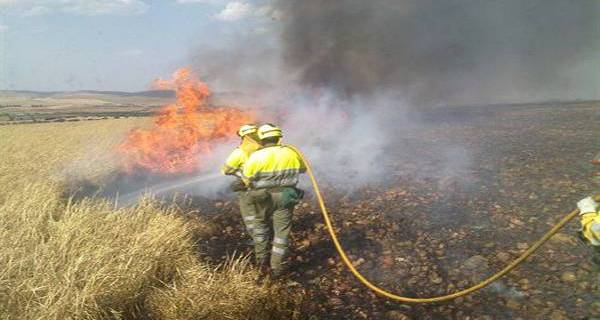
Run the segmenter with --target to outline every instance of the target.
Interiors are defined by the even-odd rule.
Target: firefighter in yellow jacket
[[[281,129],[271,124],[266,124],[259,127],[258,136],[262,146],[250,156],[243,168],[243,178],[249,189],[248,194],[256,206],[256,216],[254,223],[255,256],[258,264],[264,273],[270,266],[271,275],[276,278],[282,275],[286,255],[289,245],[289,235],[291,230],[292,216],[294,207],[302,197],[303,192],[296,188],[299,178],[299,174],[306,171],[306,167],[297,153],[290,148],[280,144],[282,133]]]
[[[581,228],[580,233],[581,238],[587,243],[593,247],[596,252],[595,257],[593,257],[594,262],[600,265],[600,206],[592,197],[588,197],[581,200],[577,203],[580,213]],[[591,163],[593,164],[600,165],[600,152]],[[600,180],[600,172],[594,172],[595,179]]]
[[[240,212],[248,234],[252,239],[254,225],[253,221],[255,217],[255,207],[248,195],[246,186],[242,181],[242,172],[244,165],[252,153],[256,151],[260,146],[257,131],[258,129],[256,125],[248,124],[240,127],[237,133],[241,140],[240,145],[231,152],[222,167],[221,172],[226,175],[231,175],[236,177],[231,186],[232,191],[237,193]]]

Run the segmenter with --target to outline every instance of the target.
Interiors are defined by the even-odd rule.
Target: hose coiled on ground
[[[305,165],[321,210],[322,215],[328,231],[337,251],[348,269],[361,283],[373,291],[380,295],[397,301],[409,303],[430,303],[446,301],[467,295],[485,287],[502,277],[523,262],[571,220],[579,215],[579,210],[575,209],[556,224],[516,259],[509,264],[504,268],[486,279],[468,288],[458,291],[454,293],[440,296],[424,298],[417,298],[401,296],[383,289],[372,283],[361,274],[352,264],[339,241],[336,233],[334,229],[326,206],[310,163],[301,151],[293,145],[286,145],[297,153],[303,161]],[[600,201],[600,195],[597,195],[593,198]]]

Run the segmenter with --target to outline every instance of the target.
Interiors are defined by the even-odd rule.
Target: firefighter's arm
[[[305,173],[307,169],[305,164],[300,155],[296,150],[294,147],[289,147],[288,145],[288,148],[292,150],[296,155],[297,159],[299,163],[299,169],[300,173]]]
[[[221,173],[225,175],[235,175],[237,171],[238,170],[234,168],[227,165],[223,165],[221,168]]]
[[[587,241],[589,243],[595,246],[600,246],[600,212],[589,212],[581,215],[581,231],[583,236]]]
[[[237,147],[228,157],[225,162],[225,163],[221,168],[221,170],[222,174],[227,175],[236,175],[239,171],[242,163],[242,159],[241,150],[240,151]]]
[[[598,203],[594,201],[591,197],[583,199],[577,203],[580,213],[581,230],[584,237],[589,243],[596,246],[600,245],[600,212],[598,212]]]

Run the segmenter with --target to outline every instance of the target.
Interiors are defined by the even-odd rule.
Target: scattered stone
[[[391,320],[410,320],[410,317],[409,317],[405,314],[399,311],[395,310],[391,310],[386,313],[386,319]]]
[[[310,241],[309,239],[305,239],[301,241],[300,242],[300,246],[299,244],[298,249],[302,249],[306,248],[310,246]]]
[[[524,222],[516,218],[510,218],[510,223],[512,223],[512,224],[521,226],[524,225]]]
[[[561,276],[561,280],[568,283],[573,282],[576,280],[576,276],[573,272],[569,271],[564,271]]]
[[[381,258],[381,263],[383,267],[391,267],[394,263],[392,257],[388,256],[385,256]]]
[[[355,261],[353,263],[354,266],[357,267],[364,263],[365,261],[365,259],[361,258],[360,258]]]
[[[594,301],[596,302],[592,302],[591,306],[592,312],[594,312],[596,314],[600,314],[600,301]]]
[[[433,283],[436,284],[440,284],[442,283],[442,279],[438,274],[434,272],[435,273],[430,274],[429,280]]]
[[[509,262],[512,258],[510,254],[506,252],[499,252],[496,256],[498,259],[499,260],[505,263]]]
[[[556,243],[558,244],[577,245],[578,241],[575,237],[562,233],[556,233],[551,239],[550,237],[550,242]]]
[[[321,279],[319,277],[315,277],[317,278],[314,278],[308,281],[308,283],[314,285],[319,283]]]
[[[567,317],[565,312],[561,310],[554,310],[551,314],[550,316],[550,320],[568,320],[569,318]]]
[[[480,255],[475,255],[468,259],[463,263],[463,267],[470,270],[474,270],[488,268],[488,262],[486,258]]]
[[[583,290],[589,290],[590,286],[589,282],[583,281],[578,283],[578,287]]]
[[[340,298],[336,297],[332,297],[330,298],[329,299],[329,303],[334,309],[339,308],[344,305],[344,303]]]
[[[419,281],[419,279],[415,277],[413,277],[409,279],[407,283],[410,287],[414,287]]]
[[[517,310],[521,308],[521,304],[515,299],[509,299],[506,304],[510,309]]]
[[[535,194],[533,193],[529,195],[529,199],[534,200],[538,199],[538,196]]]

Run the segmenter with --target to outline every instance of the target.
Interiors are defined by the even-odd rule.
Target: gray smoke
[[[320,178],[344,189],[351,189],[380,181],[394,174],[414,175],[437,180],[442,186],[474,180],[469,170],[473,163],[473,150],[454,137],[432,142],[423,134],[436,125],[422,120],[422,112],[433,112],[439,121],[445,121],[444,114],[428,108],[433,106],[467,105],[548,100],[600,99],[598,90],[600,58],[596,53],[600,48],[600,2],[592,0],[513,0],[491,1],[459,0],[373,0],[305,0],[301,1],[265,0],[260,5],[271,5],[280,13],[279,20],[263,22],[259,30],[241,30],[236,40],[214,48],[197,50],[193,58],[196,71],[216,89],[215,104],[231,104],[259,108],[262,122],[273,122],[282,126],[286,134],[285,141],[299,146],[313,162]]]
[[[301,72],[300,81],[308,87],[326,87],[338,92],[343,96],[377,94],[382,91],[398,90],[415,103],[432,105],[493,103],[556,99],[585,99],[600,98],[597,86],[600,80],[598,50],[600,46],[600,2],[593,0],[511,0],[491,1],[469,0],[376,0],[372,1],[352,0],[306,0],[302,1],[279,1],[277,5],[284,15],[282,37],[285,63],[290,69]]]

